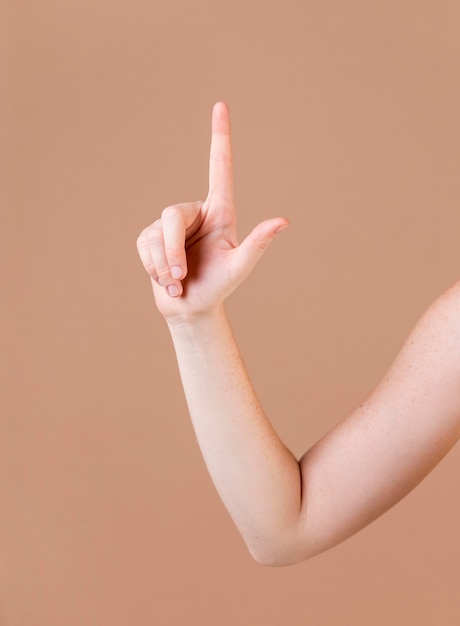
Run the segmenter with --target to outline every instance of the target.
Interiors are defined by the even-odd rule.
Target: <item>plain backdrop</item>
[[[227,309],[250,374],[267,414],[287,445],[298,456],[345,416],[377,385],[425,308],[460,277],[460,153],[460,4],[455,0],[225,0],[21,0],[4,0],[0,9],[0,234],[0,387],[0,626],[285,626],[292,623],[313,626],[449,626],[459,624],[460,543],[459,448],[455,448],[409,496],[366,529],[334,549],[296,566],[272,568],[255,564],[221,502],[205,469],[187,412],[168,329],[155,307],[149,281],[136,252],[136,237],[167,205],[206,197],[211,107],[224,100],[231,109],[239,231],[242,238],[261,220],[283,214],[291,227],[276,239],[251,276],[228,300]]]

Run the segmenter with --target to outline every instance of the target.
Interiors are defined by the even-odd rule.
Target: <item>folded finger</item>
[[[185,246],[187,230],[195,221],[200,212],[202,205],[201,201],[193,203],[184,203],[168,207],[163,210],[161,220],[165,254],[172,278],[183,279],[187,273],[187,262]]]
[[[162,220],[158,220],[147,230],[146,237],[150,256],[152,260],[153,270],[151,274],[159,284],[167,289],[168,293],[172,296],[176,296],[181,294],[183,290],[180,281],[174,278],[171,273],[169,264],[166,253],[163,230]]]
[[[144,232],[138,237],[137,244],[137,249],[142,263],[145,269],[152,279],[156,281],[158,280],[158,276],[150,251],[149,243],[146,235]]]

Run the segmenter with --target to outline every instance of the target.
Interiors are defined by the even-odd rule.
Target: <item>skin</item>
[[[192,422],[207,468],[219,494],[253,557],[261,564],[276,566],[296,563],[328,549],[356,533],[408,494],[436,465],[458,440],[460,433],[460,282],[455,283],[429,307],[415,326],[381,382],[358,407],[298,459],[285,446],[269,422],[251,384],[224,309],[224,300],[249,274],[279,231],[288,226],[288,219],[280,217],[261,222],[240,244],[237,239],[234,200],[229,111],[225,103],[217,103],[213,108],[208,194],[206,200],[167,207],[156,221],[142,231],[137,241],[138,253],[150,279],[157,308],[164,317],[170,331]]]

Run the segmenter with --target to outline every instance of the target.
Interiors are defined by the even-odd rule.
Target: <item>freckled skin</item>
[[[172,338],[188,407],[199,445],[214,485],[255,560],[265,565],[286,565],[302,561],[339,543],[381,515],[413,489],[457,442],[460,432],[460,282],[455,283],[432,304],[416,324],[385,376],[363,402],[297,460],[277,435],[266,416],[251,383],[224,310],[224,300],[247,277],[279,231],[289,223],[284,217],[263,221],[239,244],[236,233],[229,112],[225,104],[217,103],[213,111],[208,196],[204,202],[189,202],[170,207],[138,237],[137,246],[142,263],[149,274],[157,308],[166,320]]]

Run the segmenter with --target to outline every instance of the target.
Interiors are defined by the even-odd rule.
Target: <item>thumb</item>
[[[275,237],[277,233],[286,228],[290,224],[286,218],[275,218],[259,223],[252,231],[241,243],[238,247],[234,249],[233,270],[235,278],[241,281],[247,277]]]

